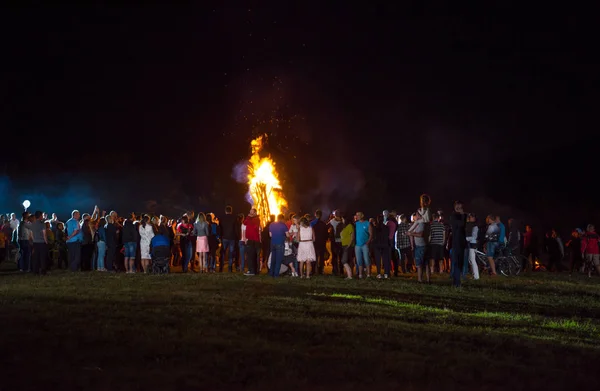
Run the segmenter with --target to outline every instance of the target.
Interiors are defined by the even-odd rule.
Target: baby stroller
[[[151,252],[152,262],[152,274],[165,274],[169,273],[169,266],[171,255],[171,250],[169,246],[164,245],[160,246],[153,247]]]

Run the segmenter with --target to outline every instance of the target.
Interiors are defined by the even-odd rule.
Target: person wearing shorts
[[[441,220],[442,216],[438,213],[433,213],[433,221],[430,226],[430,253],[428,259],[430,259],[430,266],[431,273],[434,273],[436,262],[438,263],[440,273],[444,272],[445,247],[446,239],[446,228]]]
[[[136,253],[137,247],[137,237],[138,233],[134,224],[136,216],[133,212],[130,217],[124,221],[122,234],[123,242],[124,258],[124,262],[126,270],[126,273],[135,273],[136,269],[135,264]]]

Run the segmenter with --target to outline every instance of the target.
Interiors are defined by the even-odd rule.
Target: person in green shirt
[[[346,274],[346,279],[352,279],[352,270],[349,264],[350,252],[354,246],[355,240],[355,236],[354,227],[352,223],[352,219],[345,217],[342,223],[344,226],[340,234],[342,249],[342,256],[341,260],[344,270]]]

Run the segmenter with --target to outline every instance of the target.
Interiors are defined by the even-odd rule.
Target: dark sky
[[[282,173],[285,188],[293,210],[356,208],[372,213],[391,207],[408,214],[417,207],[420,193],[430,193],[434,206],[449,211],[452,200],[459,198],[481,213],[509,214],[550,224],[575,224],[599,217],[594,211],[596,170],[598,92],[595,25],[587,15],[592,11],[564,5],[559,9],[535,9],[502,7],[430,8],[385,5],[330,6],[301,3],[295,7],[283,3],[265,8],[224,7],[216,6],[66,6],[2,9],[2,130],[5,149],[2,210],[14,210],[26,196],[46,209],[92,208],[97,201],[102,207],[169,212],[190,208],[220,210],[226,202],[247,210],[243,187],[231,177],[233,166],[248,156],[251,136],[263,132],[270,133],[270,148]]]

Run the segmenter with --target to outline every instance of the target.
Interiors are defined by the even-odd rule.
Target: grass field
[[[418,390],[474,389],[481,390],[600,390],[600,279],[540,273],[527,276],[471,281],[459,290],[451,288],[447,276],[437,277],[432,285],[417,285],[414,278],[402,277],[387,281],[376,280],[348,281],[332,277],[319,277],[308,280],[282,278],[274,280],[266,276],[172,274],[167,276],[56,272],[43,278],[6,272],[0,274],[1,390],[39,389],[136,390],[238,389],[267,390],[397,389]]]

